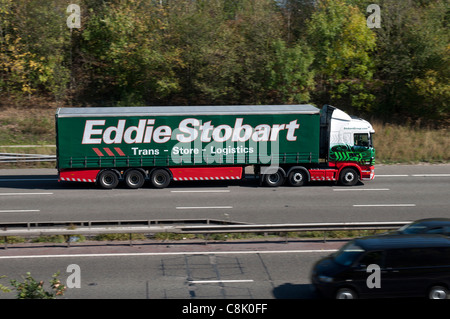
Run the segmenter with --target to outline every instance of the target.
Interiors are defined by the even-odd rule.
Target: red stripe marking
[[[100,170],[96,169],[90,170],[88,170],[66,169],[59,171],[59,176],[61,180],[68,181],[74,181],[78,180],[87,181],[91,182],[96,180],[97,174],[98,174]]]
[[[116,147],[114,148],[117,153],[121,156],[125,156],[125,155],[121,149],[118,147]]]
[[[113,152],[108,148],[103,148],[109,156],[115,156]]]
[[[103,157],[104,156],[102,152],[97,148],[93,148],[94,151],[98,156]]]
[[[243,167],[223,167],[219,166],[217,167],[209,167],[187,168],[169,168],[172,173],[174,180],[194,180],[192,179],[218,180],[227,178],[231,178],[240,179],[242,175]]]

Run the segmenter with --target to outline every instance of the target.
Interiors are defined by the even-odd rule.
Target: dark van
[[[335,253],[317,262],[313,268],[311,279],[314,286],[321,296],[327,298],[347,299],[364,298],[401,297],[422,296],[432,299],[450,299],[450,238],[442,235],[384,235],[359,238],[350,241]],[[377,265],[378,269],[373,270],[373,265]],[[378,278],[378,285],[373,287]]]

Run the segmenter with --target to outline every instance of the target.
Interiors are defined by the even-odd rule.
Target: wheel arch
[[[343,170],[347,168],[351,168],[355,169],[359,176],[359,178],[360,180],[362,175],[362,171],[360,167],[360,166],[354,163],[340,163],[342,164],[338,165],[338,172],[337,176],[341,176],[340,175],[342,171]]]
[[[310,178],[310,173],[308,169],[302,166],[292,166],[291,168],[290,166],[285,176],[289,176],[289,175],[293,170],[297,170],[298,169],[304,171],[307,175],[307,180],[309,183],[311,176]]]

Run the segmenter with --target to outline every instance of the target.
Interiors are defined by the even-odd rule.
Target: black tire
[[[339,178],[340,184],[344,186],[353,186],[357,184],[359,180],[359,176],[357,171],[355,169],[351,168],[344,168],[341,172]]]
[[[349,288],[340,288],[336,293],[336,299],[357,299],[357,295],[355,291],[353,289]]]
[[[302,186],[306,184],[307,180],[307,175],[305,171],[300,169],[295,169],[291,171],[288,176],[288,181],[289,185],[296,187]]]
[[[428,298],[431,299],[448,299],[450,298],[450,294],[447,288],[439,285],[437,286],[433,286],[429,291]]]
[[[128,171],[127,171],[125,175],[125,184],[126,184],[128,188],[135,189],[141,188],[144,184],[145,180],[145,176],[144,175],[140,170],[133,169]]]
[[[170,183],[171,179],[170,174],[164,169],[155,169],[151,174],[150,180],[153,187],[158,188],[163,188],[167,187]]]
[[[285,179],[285,178],[281,170],[278,170],[276,173],[264,175],[264,180],[266,185],[270,187],[276,187],[280,186],[284,183]]]
[[[101,188],[106,189],[112,189],[116,188],[119,182],[119,177],[117,173],[111,170],[103,170],[99,175],[97,179],[98,184]]]

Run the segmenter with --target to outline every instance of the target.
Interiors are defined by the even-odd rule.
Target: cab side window
[[[354,145],[357,146],[369,147],[369,135],[367,134],[355,133],[354,136]]]

